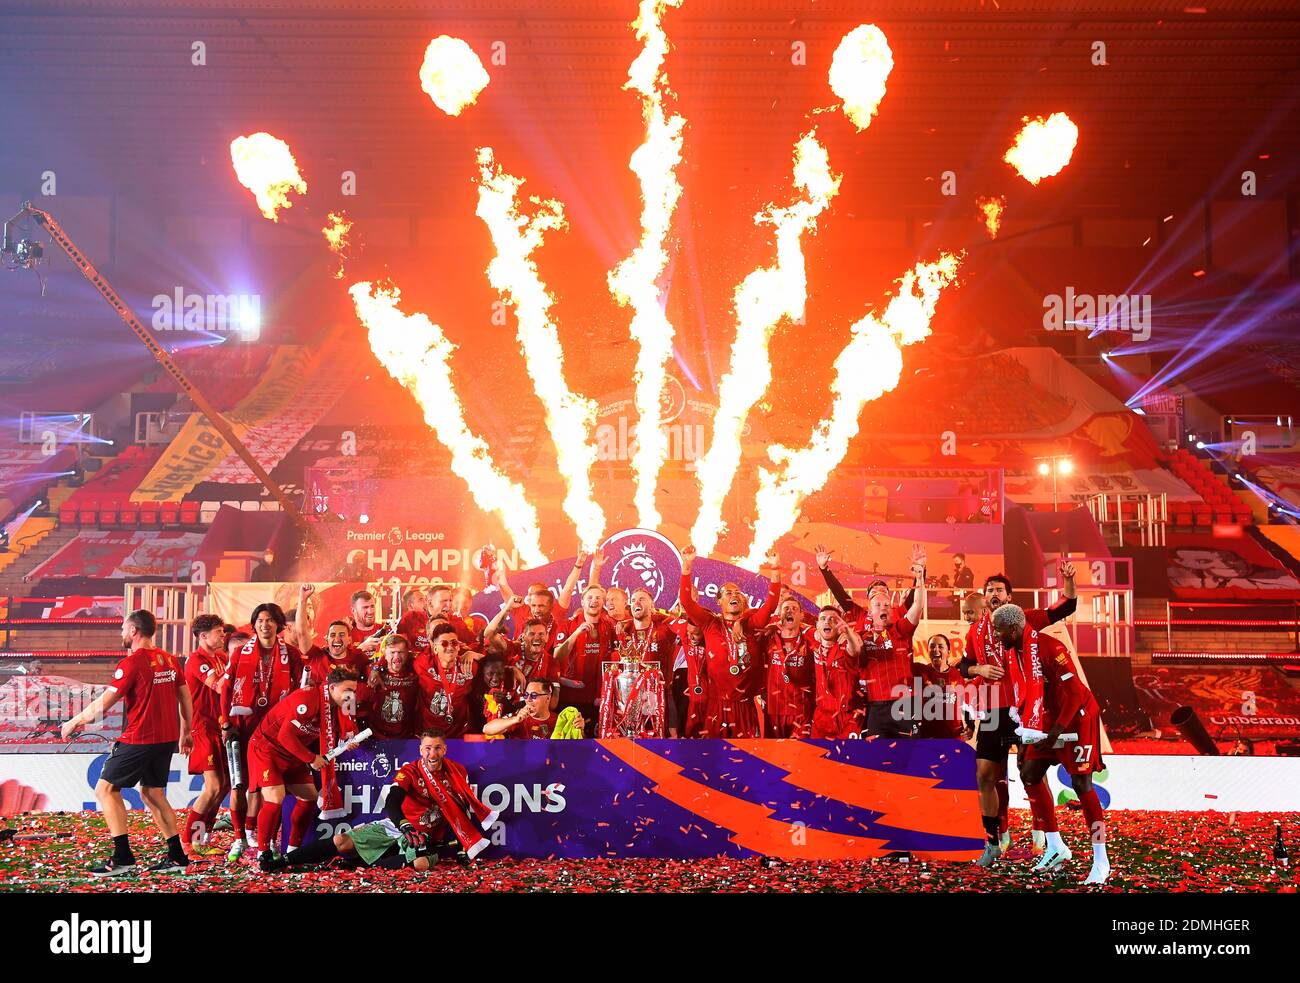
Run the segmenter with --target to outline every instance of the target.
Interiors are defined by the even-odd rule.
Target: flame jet
[[[1079,129],[1066,113],[1058,112],[1048,117],[1023,118],[1023,126],[1003,158],[1020,176],[1033,185],[1039,184],[1044,178],[1056,175],[1069,164],[1078,141]]]
[[[486,269],[490,283],[515,308],[518,340],[529,376],[544,407],[546,421],[556,450],[558,468],[566,483],[565,512],[575,524],[582,548],[593,551],[604,537],[605,515],[594,499],[591,473],[596,457],[596,446],[591,439],[596,411],[595,403],[569,390],[564,373],[564,355],[550,311],[554,302],[539,274],[531,253],[540,245],[546,232],[566,227],[563,208],[559,201],[532,199],[537,211],[529,218],[518,212],[517,199],[523,180],[504,172],[494,159],[492,148],[480,148],[478,158],[480,168],[479,193],[476,213],[489,229],[496,253]]]
[[[721,518],[722,507],[740,461],[740,439],[749,409],[763,396],[771,382],[769,343],[775,327],[784,318],[795,322],[803,316],[807,285],[801,241],[804,231],[815,231],[817,218],[838,192],[841,178],[831,172],[827,152],[817,140],[815,130],[803,135],[795,145],[793,179],[795,187],[804,193],[802,199],[785,208],[770,205],[755,216],[755,223],[775,225],[777,265],[752,271],[735,291],[737,330],[728,371],[719,385],[719,405],[715,418],[711,445],[697,464],[702,506],[691,532],[691,541],[701,555],[710,555],[725,527]]]
[[[307,185],[286,142],[266,132],[259,132],[237,137],[230,144],[231,160],[238,182],[254,194],[259,209],[265,218],[278,223],[278,209],[293,207],[288,193],[307,194]]]
[[[455,348],[440,328],[422,313],[406,314],[399,310],[400,291],[394,287],[377,287],[368,282],[355,283],[349,290],[359,318],[369,333],[369,344],[380,362],[390,374],[409,390],[423,409],[425,420],[443,445],[451,452],[451,469],[465,481],[478,507],[499,517],[527,566],[540,566],[549,561],[541,549],[538,516],[521,485],[510,480],[493,461],[485,441],[470,431],[451,374],[449,359]]]
[[[902,346],[919,342],[929,335],[929,325],[942,290],[956,278],[960,257],[943,253],[935,263],[919,263],[901,279],[899,291],[880,316],[870,312],[852,326],[852,339],[835,360],[834,400],[830,417],[817,423],[807,446],[799,450],[777,445],[769,448],[769,455],[780,471],[759,468],[759,490],[756,497],[754,539],[746,556],[735,563],[753,570],[767,556],[776,542],[794,526],[805,498],[823,486],[833,469],[843,460],[850,442],[859,430],[858,420],[864,405],[896,387],[902,372]]]
[[[637,481],[634,502],[641,528],[656,529],[662,520],[655,501],[658,478],[669,448],[661,423],[661,395],[666,381],[666,366],[672,354],[674,329],[662,306],[658,281],[668,262],[665,242],[682,189],[674,173],[682,155],[684,118],[665,113],[665,95],[672,95],[661,67],[670,45],[659,21],[667,6],[679,6],[682,0],[641,0],[639,15],[633,26],[644,47],[630,68],[625,88],[640,93],[646,130],[645,139],[632,156],[630,166],[640,182],[642,200],[640,244],[608,276],[609,289],[619,304],[633,308],[629,334],[640,345],[635,370],[635,403],[638,415],[637,446],[630,462]]]

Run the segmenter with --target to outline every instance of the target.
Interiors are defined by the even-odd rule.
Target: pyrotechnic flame
[[[491,80],[477,55],[464,40],[443,34],[429,41],[419,73],[422,89],[439,109],[452,117],[458,116],[466,107],[475,103],[478,96]]]
[[[566,483],[565,511],[575,524],[582,548],[594,551],[604,536],[605,516],[594,499],[590,473],[596,458],[596,447],[590,439],[596,412],[595,403],[569,390],[564,374],[564,355],[549,310],[554,302],[540,278],[531,255],[548,231],[565,227],[562,205],[557,201],[532,199],[538,209],[530,219],[518,214],[516,199],[523,180],[506,173],[494,162],[492,148],[479,149],[480,181],[476,214],[487,226],[497,253],[486,270],[490,282],[515,309],[518,324],[517,335],[528,373],[544,408],[546,420],[556,450],[558,467]]]
[[[829,73],[829,84],[834,94],[842,100],[844,113],[860,132],[868,127],[886,92],[886,81],[893,67],[893,57],[884,33],[873,25],[863,24],[846,34],[835,51]]]
[[[349,238],[353,223],[343,212],[329,212],[327,216],[327,224],[321,230],[331,251],[340,257],[340,263],[334,274],[334,279],[342,279],[344,272],[342,260],[345,256],[350,245]]]
[[[486,443],[469,430],[451,375],[449,359],[455,348],[440,328],[422,313],[406,315],[398,309],[400,293],[396,287],[382,288],[361,281],[349,289],[359,317],[368,330],[371,349],[388,372],[412,393],[423,409],[425,421],[451,453],[451,469],[465,481],[475,501],[484,511],[498,515],[513,540],[524,564],[530,567],[543,565],[548,561],[540,546],[537,513],[519,484],[510,480],[494,463]]]
[[[254,194],[259,209],[265,218],[278,222],[278,209],[292,207],[288,192],[306,194],[308,186],[300,174],[295,160],[286,143],[266,132],[259,132],[235,138],[230,145],[231,161],[239,182]]]
[[[986,231],[991,239],[996,239],[1000,228],[1001,217],[1005,207],[1005,197],[986,197],[982,196],[977,198],[977,203]]]
[[[642,196],[641,241],[633,253],[608,274],[608,286],[619,304],[633,308],[630,335],[640,344],[635,370],[635,403],[638,415],[637,446],[630,463],[636,478],[635,502],[639,527],[656,529],[662,520],[655,501],[657,480],[668,450],[668,438],[661,425],[661,395],[666,382],[666,365],[672,354],[674,329],[660,302],[658,281],[668,262],[665,242],[682,189],[674,172],[681,159],[685,120],[678,114],[666,115],[663,96],[672,94],[661,68],[668,49],[668,39],[659,22],[666,6],[679,6],[682,0],[641,0],[639,15],[633,26],[644,47],[629,69],[629,81],[623,86],[641,94],[646,136],[629,164],[639,180]]]
[[[1003,158],[1009,164],[1027,181],[1035,185],[1045,178],[1057,174],[1069,164],[1078,140],[1079,132],[1077,125],[1064,112],[1057,112],[1046,118],[1038,117],[1032,120],[1027,117],[1023,118],[1024,125]]]
[[[916,343],[929,335],[929,325],[942,290],[955,279],[961,257],[945,253],[934,263],[919,263],[902,277],[898,294],[890,301],[881,317],[871,312],[852,326],[852,339],[835,360],[835,377],[831,388],[835,396],[830,417],[815,425],[809,444],[799,451],[783,446],[769,447],[769,456],[781,470],[759,469],[759,488],[756,498],[754,539],[745,558],[736,560],[736,564],[755,570],[780,538],[794,526],[806,497],[823,486],[832,470],[842,461],[853,437],[857,434],[862,407],[897,386],[903,366],[901,346]]]
[[[794,185],[804,192],[803,199],[784,209],[770,205],[754,217],[757,224],[771,223],[776,226],[777,265],[751,272],[734,293],[738,326],[729,368],[720,384],[718,409],[714,419],[712,442],[696,469],[701,491],[701,507],[691,533],[691,541],[701,555],[709,555],[725,527],[721,519],[722,505],[731,486],[741,455],[740,438],[748,412],[766,391],[772,378],[768,349],[771,334],[782,317],[794,321],[802,318],[806,296],[806,277],[800,239],[805,230],[815,231],[816,219],[839,189],[840,177],[831,173],[826,149],[816,140],[815,130],[803,135],[794,148]]]

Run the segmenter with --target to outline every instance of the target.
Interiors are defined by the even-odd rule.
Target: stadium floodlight
[[[1058,465],[1058,469],[1061,474],[1068,475],[1072,473],[1074,468],[1072,459],[1068,457],[1059,459]]]
[[[1050,465],[1045,461],[1041,461],[1038,466],[1038,474],[1045,476],[1050,473]]]

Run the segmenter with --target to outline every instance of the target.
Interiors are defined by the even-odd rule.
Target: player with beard
[[[558,717],[551,707],[551,691],[547,680],[530,679],[523,695],[523,706],[515,713],[488,721],[484,724],[483,733],[488,736],[505,735],[511,738],[536,739],[550,739]]]
[[[524,596],[531,619],[541,620],[548,628],[547,647],[553,649],[568,637],[575,621],[567,613],[575,590],[580,580],[581,572],[590,557],[586,551],[579,549],[575,562],[558,596],[552,593],[545,583],[537,582],[530,584]],[[503,597],[514,597],[503,567],[498,565],[495,582],[499,588]],[[516,618],[514,622],[514,635],[517,639],[523,629],[523,620]]]
[[[295,807],[293,820],[296,834],[303,832],[310,821],[301,821],[300,816],[315,812],[318,790],[310,771],[325,768],[322,745],[332,744],[328,736],[341,734],[341,715],[354,716],[357,681],[342,669],[334,669],[322,685],[298,689],[270,710],[258,725],[249,745],[250,788],[262,794],[264,805],[257,822],[258,858],[264,872],[274,868],[271,846],[278,827],[277,819],[287,793],[308,808],[302,813]]]
[[[421,729],[436,729],[453,738],[464,736],[469,723],[469,695],[479,668],[473,653],[465,651],[452,624],[443,622],[430,627],[430,653],[416,660],[415,670],[419,683]]]
[[[376,599],[369,591],[360,590],[352,594],[350,600],[351,617],[350,640],[352,645],[369,657],[377,650],[383,635],[387,633],[388,625],[376,623]]]
[[[666,686],[671,686],[676,642],[676,635],[668,619],[657,614],[653,597],[646,588],[636,588],[632,593],[627,608],[628,620],[620,625],[616,622],[616,628],[620,628],[621,641],[635,653],[638,660],[644,663],[658,664]]]
[[[273,603],[263,603],[254,608],[250,621],[254,634],[227,665],[229,679],[222,693],[223,714],[227,724],[222,733],[223,741],[238,740],[247,765],[248,744],[263,719],[284,696],[295,689],[305,663],[302,653],[279,637],[286,624],[286,618],[279,606]],[[246,828],[258,821],[262,801],[250,779],[245,822],[245,840],[250,847],[256,844],[254,830]],[[237,839],[232,846],[227,860],[238,860],[245,848]],[[274,817],[277,827],[280,817],[277,810]]]
[[[1093,784],[1093,774],[1102,770],[1100,706],[1091,691],[1080,681],[1066,645],[1028,625],[1024,611],[1014,604],[1003,602],[993,616],[993,628],[1008,658],[1018,658],[1025,680],[1042,679],[1042,721],[1049,729],[1034,743],[1035,733],[1026,733],[1019,759],[1020,776],[1037,823],[1046,833],[1046,848],[1033,871],[1050,872],[1073,856],[1059,834],[1051,792],[1044,779],[1050,766],[1059,763],[1069,774],[1089,828],[1093,847],[1093,865],[1085,884],[1101,884],[1109,877],[1110,867],[1107,854],[1105,814]],[[1037,696],[1030,682],[1020,717],[1028,726],[1030,705]],[[1074,735],[1072,740],[1061,741],[1062,734]]]
[[[420,687],[412,662],[409,643],[402,634],[392,634],[385,637],[381,644],[381,660],[371,670],[367,681],[368,701],[365,722],[380,739],[410,739],[417,731],[420,719]]]
[[[683,563],[679,600],[687,618],[703,632],[705,648],[706,702],[703,733],[716,738],[757,738],[762,736],[762,721],[754,698],[760,694],[766,679],[765,654],[761,633],[774,611],[781,592],[780,572],[770,556],[767,561],[772,573],[767,597],[761,608],[749,609],[744,595],[735,583],[724,584],[719,593],[720,614],[715,614],[698,604],[691,574],[696,557],[695,547],[689,545],[682,551]]]
[[[1012,602],[1011,581],[1003,574],[994,574],[986,580],[983,592],[985,610],[976,623],[968,630],[964,656],[958,668],[964,678],[977,680],[979,685],[976,743],[976,775],[982,815],[988,840],[984,852],[975,863],[988,867],[1011,848],[1008,822],[1009,792],[1007,784],[1007,769],[1011,747],[1016,744],[1015,723],[1005,711],[1010,705],[1009,684],[1003,681],[1007,671],[1005,657],[992,625],[992,615],[1001,605]],[[1025,612],[1027,625],[1039,631],[1073,613],[1077,605],[1073,563],[1065,559],[1061,565],[1064,599],[1049,610],[1031,609]],[[1036,847],[1039,843],[1040,831],[1035,831],[1033,838]]]
[[[912,656],[912,639],[921,616],[925,593],[925,553],[918,547],[914,547],[912,573],[915,579],[910,606],[900,618],[892,604],[889,590],[881,585],[874,588],[868,594],[867,623],[861,632],[863,644],[860,662],[866,700],[864,737],[898,738],[913,735],[914,724],[898,698],[913,693],[915,675]]]
[[[766,736],[776,738],[802,738],[811,736],[814,701],[815,678],[810,636],[803,623],[803,610],[799,601],[787,595],[779,603],[777,621],[767,628]]]
[[[845,739],[857,736],[863,729],[864,708],[855,705],[859,663],[863,649],[863,640],[843,618],[838,608],[826,606],[820,609],[811,646],[814,667],[815,705],[812,721],[812,737],[822,739]]]
[[[466,866],[491,842],[478,831],[491,829],[499,814],[482,803],[469,785],[465,768],[446,758],[447,738],[440,731],[426,730],[420,735],[419,758],[400,767],[384,799],[384,818],[312,843],[269,866],[272,870],[320,864],[339,856],[348,862],[388,868],[410,867],[423,872],[437,864],[439,847],[455,844],[457,862]]]
[[[226,635],[223,618],[205,613],[193,619],[190,629],[197,646],[186,662],[184,674],[193,707],[192,729],[194,745],[189,755],[188,768],[190,775],[202,775],[203,787],[191,806],[181,828],[181,843],[191,858],[210,855],[214,851],[208,848],[209,837],[221,805],[230,789],[229,771],[221,738],[221,695],[226,673]]]
[[[554,651],[554,661],[560,672],[560,708],[575,706],[590,726],[598,719],[597,708],[601,684],[602,663],[615,660],[617,652],[617,633],[613,622],[604,612],[605,590],[598,585],[591,585],[583,592],[580,618],[573,627],[572,632]]]

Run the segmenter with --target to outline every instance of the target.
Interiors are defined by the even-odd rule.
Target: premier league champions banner
[[[544,858],[766,856],[791,859],[870,859],[905,850],[918,859],[957,861],[975,858],[983,845],[972,749],[957,741],[617,740],[449,742],[448,757],[465,766],[481,800],[502,815],[488,836],[495,845],[483,855]],[[371,742],[340,759],[338,776],[349,816],[335,824],[317,823],[317,836],[381,818],[383,801],[399,765],[418,756],[416,742]]]

